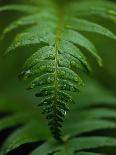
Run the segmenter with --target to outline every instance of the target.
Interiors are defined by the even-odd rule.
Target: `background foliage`
[[[94,69],[94,76],[96,80],[87,79],[87,84],[78,97],[75,93],[74,99],[77,103],[72,108],[70,113],[67,117],[65,121],[63,130],[65,134],[65,138],[69,137],[73,137],[73,142],[69,142],[70,149],[65,152],[65,147],[68,148],[67,146],[56,144],[57,148],[58,149],[54,148],[54,143],[49,132],[46,121],[40,113],[36,107],[38,100],[33,95],[35,91],[28,92],[24,89],[26,86],[25,82],[18,80],[17,76],[20,71],[29,51],[23,51],[6,58],[2,57],[4,50],[9,43],[9,41],[12,37],[12,33],[0,46],[0,56],[0,105],[1,116],[0,127],[0,139],[1,146],[1,155],[4,151],[8,152],[18,146],[21,146],[17,149],[8,154],[27,154],[36,148],[40,148],[32,154],[43,154],[39,152],[44,150],[43,155],[49,153],[60,154],[70,154],[70,150],[74,150],[75,154],[81,154],[86,155],[92,152],[98,154],[102,153],[111,155],[116,153],[115,150],[116,142],[115,138],[116,134],[116,121],[115,123],[116,115],[116,98],[115,100],[116,92],[116,60],[115,62],[116,54],[115,50],[116,46],[115,41],[96,35],[92,35],[88,34],[93,40],[98,48],[103,59],[104,65],[102,68],[98,68],[98,66],[92,62]],[[0,14],[1,24],[0,32],[2,32],[4,26],[8,24],[12,20],[19,16],[19,13],[12,15],[12,12],[8,14],[6,13]],[[115,34],[116,30],[113,22],[106,21],[102,22],[102,19],[94,19],[109,27]],[[8,4],[11,3],[16,2],[12,0],[7,0],[5,1],[0,1],[0,5]],[[91,142],[93,146],[90,144],[91,147],[87,146],[84,149],[85,143]],[[72,143],[80,148],[79,150],[75,149],[74,145],[73,145],[71,149],[71,144]],[[75,137],[80,137],[79,141],[75,141]],[[6,137],[11,134],[12,132],[13,134],[5,141]],[[17,3],[24,3],[24,1],[17,1]],[[57,150],[60,152],[53,153]],[[26,125],[24,126],[21,125],[26,123]],[[2,130],[6,128],[9,130]],[[102,39],[102,42],[98,41]],[[108,139],[105,137],[111,137]],[[31,145],[30,142],[34,142]],[[90,139],[93,137],[95,139]],[[23,145],[25,143],[29,144]],[[48,143],[45,142],[48,140]],[[27,1],[25,0],[25,4]],[[84,139],[80,139],[83,137]],[[5,142],[3,146],[4,140]],[[46,145],[50,145],[49,147]],[[30,51],[31,54],[31,48]]]

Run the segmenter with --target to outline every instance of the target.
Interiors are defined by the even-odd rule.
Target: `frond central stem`
[[[54,119],[54,123],[55,121],[57,125],[57,117],[56,113],[57,107],[58,91],[58,69],[59,67],[58,62],[58,58],[60,43],[62,33],[63,25],[64,17],[64,13],[63,8],[61,11],[61,8],[59,9],[60,11],[58,15],[58,20],[56,29],[56,33],[55,48],[55,66],[54,77],[55,75],[54,80],[54,88],[55,86],[54,95],[54,106],[53,104],[54,109],[52,110],[54,110],[54,114],[55,118]],[[57,133],[57,137],[54,138],[58,139],[60,138],[60,137],[59,133]],[[56,130],[58,130],[57,127]]]
[[[56,91],[55,91],[57,94],[57,88],[58,90],[57,84],[58,86],[58,66],[59,68],[58,62],[58,58],[60,43],[62,33],[63,23],[63,12],[60,12],[58,20],[58,22],[56,30],[56,34],[55,47],[55,73],[54,71],[55,79],[55,83],[54,83],[56,87],[55,88]]]

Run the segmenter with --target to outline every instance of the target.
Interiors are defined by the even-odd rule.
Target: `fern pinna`
[[[38,87],[39,91],[35,96],[43,98],[39,104],[42,108],[45,115],[48,120],[48,124],[55,139],[61,140],[61,129],[63,120],[66,114],[69,110],[69,104],[73,103],[73,100],[69,92],[79,92],[79,87],[83,85],[83,81],[80,76],[80,71],[87,73],[91,72],[91,68],[88,62],[86,57],[83,53],[81,47],[85,48],[97,61],[101,66],[102,62],[98,54],[96,48],[92,42],[80,32],[82,31],[93,32],[101,34],[111,38],[116,39],[115,35],[106,28],[93,22],[85,20],[84,17],[90,15],[94,14],[105,18],[109,18],[115,21],[115,12],[116,8],[112,4],[101,1],[94,2],[92,1],[83,1],[75,2],[65,1],[61,2],[51,0],[47,1],[39,2],[35,0],[32,5],[15,5],[1,6],[0,11],[12,10],[24,12],[25,16],[13,22],[5,29],[3,33],[3,37],[9,32],[22,26],[26,26],[26,29],[22,32],[16,35],[15,39],[5,53],[8,53],[20,47],[38,45],[37,51],[29,58],[28,58],[20,75],[21,78],[26,79],[30,78],[33,79],[29,87],[31,89]]]

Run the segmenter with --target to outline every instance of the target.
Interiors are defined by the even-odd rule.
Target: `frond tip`
[[[55,139],[61,140],[61,131],[62,123],[66,114],[69,110],[69,104],[74,102],[71,96],[70,97],[70,92],[79,92],[80,85],[83,85],[83,81],[79,75],[80,71],[85,71],[83,72],[90,73],[91,69],[86,57],[81,51],[80,46],[86,49],[97,61],[101,66],[102,62],[100,57],[97,52],[97,50],[93,43],[80,32],[85,31],[98,33],[104,35],[113,39],[116,39],[115,35],[107,29],[95,23],[81,19],[77,19],[78,10],[80,12],[82,11],[78,8],[73,12],[72,5],[70,3],[64,6],[60,7],[51,1],[50,5],[48,9],[42,4],[37,7],[31,7],[30,11],[27,10],[28,6],[19,6],[13,5],[0,8],[0,11],[13,10],[26,12],[28,15],[12,23],[5,29],[3,34],[5,35],[11,31],[18,28],[22,26],[27,26],[27,29],[23,32],[18,34],[11,45],[7,50],[6,53],[8,53],[20,47],[27,46],[39,45],[39,49],[28,59],[24,65],[24,69],[20,75],[21,78],[26,79],[30,78],[33,79],[29,86],[29,90],[39,86],[39,90],[36,96],[42,99],[39,104],[42,108],[43,114],[45,114],[48,120],[48,124]],[[68,11],[72,9],[71,13],[70,15]]]

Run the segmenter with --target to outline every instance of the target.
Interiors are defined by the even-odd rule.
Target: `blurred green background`
[[[26,89],[28,82],[21,81],[18,79],[18,75],[21,71],[26,58],[30,56],[32,52],[32,49],[24,49],[18,50],[12,54],[4,57],[4,52],[17,32],[18,31],[15,31],[6,36],[4,40],[1,40],[0,47],[0,105],[3,100],[7,100],[11,105],[13,103],[11,102],[16,102],[18,104],[31,104],[35,106],[36,106],[38,102],[38,97],[37,99],[34,95],[34,91],[36,90],[31,91],[27,91]],[[92,39],[98,49],[99,53],[103,60],[103,67],[99,68],[97,64],[91,59],[93,58],[89,58],[91,63],[92,63],[93,69],[93,74],[91,78],[93,78],[101,85],[106,89],[111,92],[113,96],[116,96],[116,43],[115,41],[105,37],[94,34],[86,33],[87,37],[88,35],[90,39]],[[0,35],[2,34],[3,28],[7,26],[11,21],[17,17],[21,16],[20,15],[19,13],[14,13],[10,12],[8,13],[1,13],[0,16]],[[94,19],[92,16],[92,21],[98,21],[102,25],[108,28],[113,32],[116,33],[116,27],[113,21],[103,19],[105,20],[103,21],[102,19],[98,18]],[[0,5],[9,4],[14,2],[17,3],[28,3],[32,0],[26,0],[16,0],[0,0]],[[86,89],[86,90],[83,95],[79,94],[81,95],[79,99],[77,97],[76,100],[83,100],[83,96],[85,99],[90,98],[91,94],[90,93],[88,97],[88,92],[91,91]],[[92,85],[92,83],[87,81],[87,85]],[[96,90],[98,94],[102,93],[103,92],[98,92],[100,90]],[[96,100],[97,98],[97,94],[96,95]],[[94,88],[97,89],[97,87]],[[94,103],[94,98],[93,101]]]

